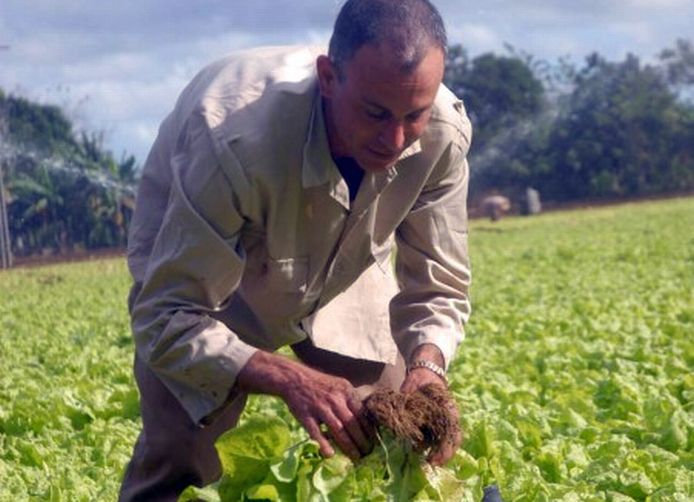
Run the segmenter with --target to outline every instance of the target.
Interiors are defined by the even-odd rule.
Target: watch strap
[[[419,368],[425,368],[431,371],[441,378],[445,381],[447,381],[446,375],[446,371],[442,367],[435,363],[431,361],[423,359],[412,361],[407,368],[408,373],[414,369]]]

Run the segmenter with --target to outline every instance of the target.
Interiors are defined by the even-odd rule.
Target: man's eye
[[[407,121],[412,123],[418,121],[424,115],[424,111],[417,111],[406,116]]]
[[[367,108],[366,112],[368,117],[369,117],[375,120],[385,120],[387,117],[387,113],[383,111],[373,110],[368,110]]]

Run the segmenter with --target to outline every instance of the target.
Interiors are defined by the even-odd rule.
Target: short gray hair
[[[412,71],[421,61],[430,47],[439,47],[445,54],[447,49],[447,39],[443,21],[440,14],[429,0],[347,0],[341,9],[336,20],[329,47],[329,57],[340,73],[342,66],[352,58],[359,48],[367,44],[379,45],[384,42],[394,49],[393,55],[405,72]]]

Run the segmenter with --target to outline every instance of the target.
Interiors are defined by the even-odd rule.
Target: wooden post
[[[6,203],[5,198],[4,179],[4,172],[2,159],[0,159],[0,262],[1,268],[6,269],[12,267],[12,261],[11,242],[10,237]]]
[[[5,269],[12,267],[12,261],[11,243],[7,210],[7,202],[5,199],[4,174],[4,161],[2,154],[4,153],[6,136],[9,134],[9,119],[4,106],[0,108],[0,268]],[[0,45],[0,50],[9,50],[9,45]]]
[[[5,269],[12,267],[12,261],[11,243],[7,210],[7,202],[5,197],[4,176],[4,158],[3,156],[6,145],[6,137],[9,131],[9,126],[7,114],[4,106],[0,106],[0,111],[0,268]]]

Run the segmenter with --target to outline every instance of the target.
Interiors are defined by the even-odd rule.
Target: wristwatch
[[[407,368],[407,373],[417,368],[425,368],[431,371],[444,380],[444,382],[447,382],[446,374],[445,369],[433,362],[428,360],[422,359],[411,362]]]

